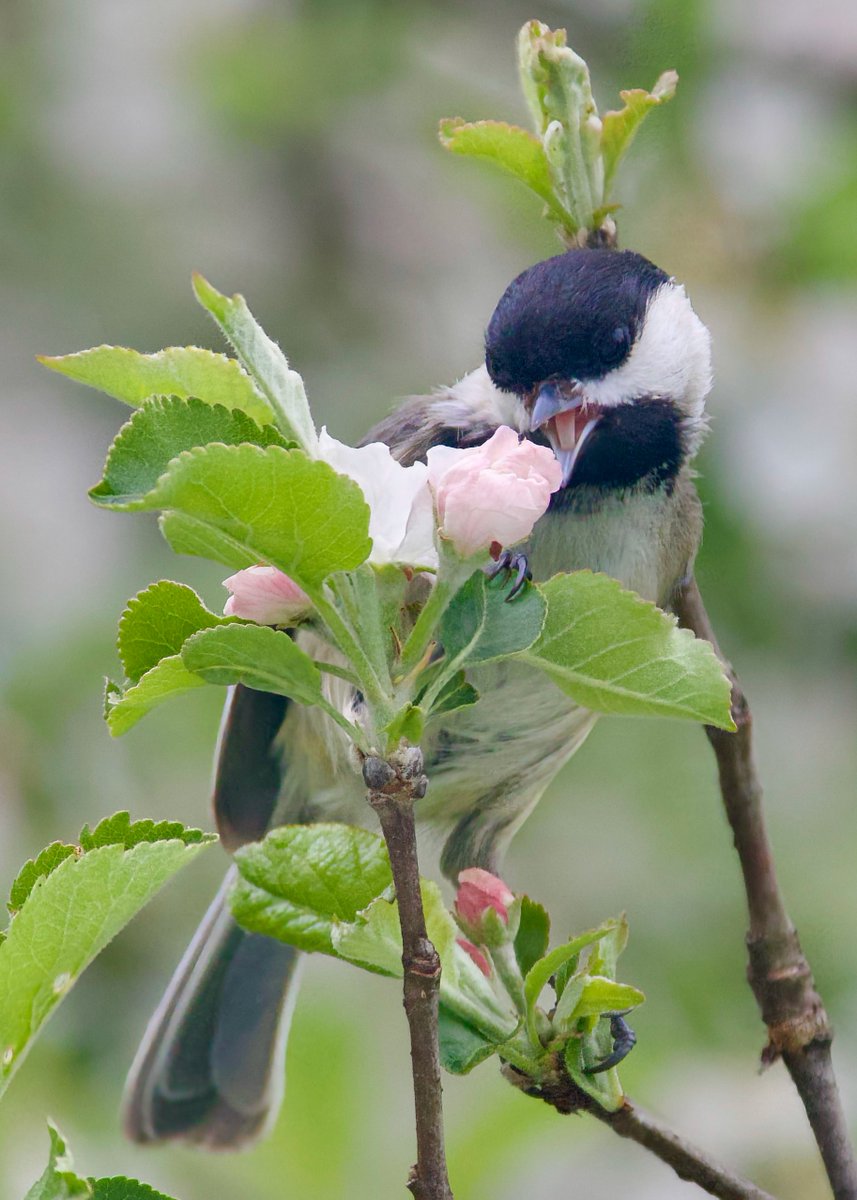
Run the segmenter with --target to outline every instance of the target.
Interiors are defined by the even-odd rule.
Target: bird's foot
[[[623,1012],[609,1012],[601,1015],[610,1019],[610,1030],[613,1046],[612,1052],[599,1062],[590,1067],[583,1069],[585,1074],[592,1075],[606,1071],[616,1066],[625,1059],[636,1044],[636,1034],[623,1018],[630,1009]]]
[[[494,564],[487,571],[488,579],[493,579],[503,574],[507,580],[514,572],[516,580],[505,598],[507,603],[511,601],[524,589],[527,582],[532,581],[532,575],[526,554],[505,550],[499,556]]]

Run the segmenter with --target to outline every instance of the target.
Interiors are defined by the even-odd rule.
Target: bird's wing
[[[362,440],[363,445],[373,442],[382,442],[389,446],[395,458],[406,467],[424,458],[432,446],[469,447],[479,445],[492,436],[503,420],[485,404],[475,409],[458,398],[455,387],[429,395],[412,396],[405,399],[396,410],[374,426]]]

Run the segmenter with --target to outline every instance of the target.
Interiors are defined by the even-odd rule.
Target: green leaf
[[[540,1042],[535,1014],[535,1008],[540,995],[551,977],[570,959],[577,955],[584,948],[598,941],[615,927],[616,921],[608,921],[604,925],[584,933],[551,951],[533,965],[527,973],[524,980],[524,991],[527,1010],[527,1026],[533,1046],[538,1046]]]
[[[321,461],[313,461],[300,451],[274,447],[214,445],[181,453],[143,502],[124,507],[173,510],[182,515],[183,552],[196,553],[200,548],[228,565],[240,568],[262,560],[280,568],[309,592],[333,572],[356,568],[367,558],[372,544],[368,536],[369,510],[359,486]],[[187,541],[187,533],[200,537],[197,543]]]
[[[521,972],[525,976],[535,964],[539,960],[546,954],[549,945],[550,923],[549,915],[543,906],[524,894],[521,898],[521,907],[519,927],[514,940],[514,950]]]
[[[575,1020],[635,1008],[644,1002],[645,996],[638,988],[600,976],[588,975],[584,980],[581,994],[571,1016]]]
[[[392,630],[396,622],[406,583],[404,574],[398,567],[387,565],[380,570],[365,561],[358,569],[331,576],[329,585],[337,600],[337,604],[350,627],[359,632],[360,646],[379,678],[384,678],[393,659],[395,645]]]
[[[431,706],[431,716],[452,712],[476,704],[479,698],[479,692],[466,679],[464,670],[454,673],[444,684]]]
[[[108,680],[105,695],[105,717],[111,736],[120,736],[126,732],[153,708],[168,699],[205,685],[205,680],[188,670],[180,655],[174,655],[161,659],[158,664],[143,674],[135,684],[125,690]]]
[[[554,191],[544,150],[538,138],[523,128],[496,121],[464,122],[460,117],[440,121],[439,136],[441,144],[451,152],[467,157],[487,160],[509,173],[527,186],[546,203],[554,218],[564,222],[569,218],[558,201]]]
[[[78,847],[57,841],[48,845],[33,859],[27,861],[20,870],[12,885],[7,908],[13,914],[22,907],[38,880],[46,877],[66,859],[78,853]]]
[[[212,526],[200,523],[197,519],[179,512],[164,512],[159,519],[159,527],[166,541],[177,554],[185,554],[208,559],[225,564],[235,569],[241,569],[257,564],[258,560],[253,551]]]
[[[566,995],[567,990],[572,986],[572,981],[576,978],[580,979],[579,964],[580,954],[575,954],[568,958],[556,971],[553,978],[553,988],[558,999],[561,1003]],[[598,947],[603,943],[599,942]]]
[[[173,874],[215,838],[169,823],[167,839],[151,841],[159,827],[146,824],[145,840],[137,841],[139,834],[134,825],[120,820],[111,833],[109,825],[87,836],[96,840],[122,835],[119,844],[101,844],[61,860],[50,873],[37,879],[25,900],[11,920],[5,941],[0,944],[0,1093],[4,1091],[40,1029],[87,965]],[[126,841],[136,843],[126,850]]]
[[[198,273],[193,276],[194,292],[199,302],[213,317],[234,348],[240,361],[254,381],[272,410],[277,425],[288,438],[293,439],[311,455],[316,454],[318,441],[301,376],[289,367],[287,360],[280,349],[265,333],[253,317],[242,296],[236,295],[230,298],[220,293]]]
[[[286,632],[259,625],[237,623],[200,631],[189,638],[180,655],[187,669],[210,684],[227,685],[239,683],[258,690],[286,696],[308,706],[323,703],[321,673],[310,658],[300,649]]]
[[[63,1136],[56,1126],[49,1121],[48,1126],[50,1141],[49,1162],[39,1180],[29,1190],[23,1200],[70,1200],[74,1197],[91,1196],[92,1190],[89,1183],[75,1173],[71,1154]]]
[[[440,1058],[442,1068],[453,1074],[466,1074],[476,1066],[496,1052],[498,1043],[487,1038],[450,1010],[442,1003],[439,1007],[438,1025]]]
[[[608,199],[619,163],[631,144],[642,122],[651,109],[668,101],[675,95],[679,75],[673,70],[662,73],[651,92],[641,89],[622,90],[619,95],[624,102],[622,110],[605,112],[602,120],[601,147],[604,166],[604,198]]]
[[[448,670],[487,661],[525,650],[538,638],[545,620],[546,606],[539,589],[529,586],[512,602],[506,602],[508,589],[504,581],[498,579],[489,582],[484,572],[479,570],[471,576],[450,602],[441,621],[440,634]]]
[[[624,1103],[624,1093],[615,1067],[602,1073],[588,1075],[583,1068],[588,1065],[593,1065],[608,1055],[612,1048],[608,1022],[599,1022],[593,1030],[580,1037],[571,1037],[565,1044],[563,1052],[566,1069],[571,1078],[583,1092],[591,1096],[608,1112],[616,1112]]]
[[[243,412],[205,403],[197,398],[153,397],[142,405],[120,431],[109,450],[103,478],[89,493],[91,500],[104,507],[124,507],[140,502],[152,490],[172,459],[182,452],[214,442],[230,445],[248,443],[263,446],[274,445],[289,446],[281,433],[273,425],[260,426]]]
[[[350,922],[393,882],[387,852],[382,839],[364,829],[337,824],[318,824],[309,826],[282,826],[271,831],[262,842],[243,846],[235,855],[240,876],[229,898],[234,916],[246,929],[271,936],[305,950],[335,954],[331,933],[335,921]]]
[[[63,356],[40,356],[39,360],[43,365],[72,379],[96,388],[134,407],[154,395],[192,396],[211,405],[218,404],[230,409],[241,410],[262,425],[274,419],[272,409],[255,388],[251,379],[234,359],[196,347],[172,347],[147,355],[128,348],[104,345],[88,350]]]
[[[403,974],[402,959],[402,944],[397,904],[393,899],[379,896],[349,921],[335,923],[332,929],[332,949],[337,955],[367,970],[398,978]]]
[[[52,1123],[48,1122],[51,1145],[49,1164],[41,1177],[27,1193],[25,1200],[71,1200],[75,1197],[89,1197],[93,1200],[170,1200],[170,1198],[148,1186],[133,1179],[118,1177],[99,1179],[83,1179],[74,1172],[71,1154],[61,1133]]]
[[[166,1195],[139,1181],[120,1176],[95,1180],[91,1181],[93,1189],[92,1194],[92,1200],[171,1200]]]
[[[595,711],[633,715],[660,715],[700,721],[732,731],[735,727],[730,714],[731,689],[711,645],[678,627],[676,619],[604,575],[583,571],[557,576],[540,587],[549,607],[541,636],[523,655],[526,661],[543,669],[561,689],[582,705]]]
[[[135,683],[164,657],[177,655],[188,638],[199,630],[223,624],[225,619],[209,611],[194,590],[184,584],[163,580],[149,586],[130,600],[119,621],[118,649],[127,679]]]
[[[616,979],[618,958],[626,947],[629,935],[629,928],[626,916],[622,914],[616,921],[613,928],[595,946],[589,958],[587,969],[590,974],[604,976],[610,979]]]
[[[92,829],[85,824],[79,836],[79,846],[85,852],[111,845],[118,845],[128,850],[142,843],[152,844],[177,839],[183,841],[186,845],[205,844],[213,837],[199,829],[188,827],[177,821],[144,819],[132,821],[129,812],[123,810],[103,819]]]

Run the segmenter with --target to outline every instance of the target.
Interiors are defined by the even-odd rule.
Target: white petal
[[[368,561],[377,565],[394,562],[417,566],[432,565],[424,559],[435,551],[430,537],[426,543],[423,514],[427,503],[431,512],[431,498],[427,483],[427,467],[419,462],[406,469],[394,459],[388,447],[379,441],[356,449],[331,438],[323,428],[319,440],[319,457],[340,473],[354,480],[361,487],[370,509],[369,533],[374,545]],[[414,542],[408,536],[415,504],[419,511],[414,516]],[[418,550],[421,557],[412,557]]]

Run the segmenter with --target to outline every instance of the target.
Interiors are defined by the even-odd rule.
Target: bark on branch
[[[680,623],[711,643],[723,663],[732,685],[732,713],[738,730],[734,733],[705,727],[717,761],[722,797],[743,874],[749,913],[747,941],[749,956],[748,979],[768,1030],[768,1042],[761,1055],[767,1065],[781,1056],[801,1096],[836,1200],[857,1200],[857,1165],[831,1061],[832,1029],[778,885],[772,850],[765,827],[761,786],[755,766],[752,743],[752,718],[747,700],[732,668],[720,650],[695,580],[691,578],[680,590],[673,606]]]
[[[403,999],[410,1035],[418,1161],[412,1169],[407,1185],[416,1200],[453,1200],[445,1161],[441,1073],[438,1036],[438,1015],[441,966],[439,956],[428,937],[422,903],[413,806],[425,793],[427,785],[421,752],[413,747],[396,756],[391,763],[369,756],[364,763],[364,780],[369,792],[369,802],[378,815],[389,854],[398,905],[403,948]]]

